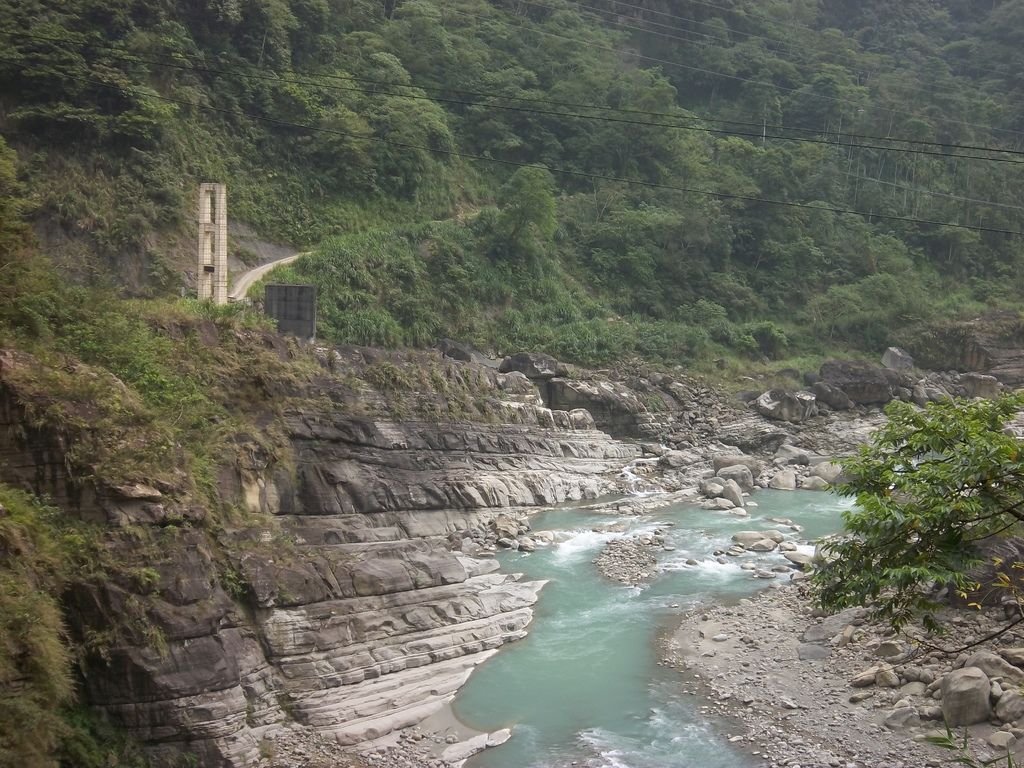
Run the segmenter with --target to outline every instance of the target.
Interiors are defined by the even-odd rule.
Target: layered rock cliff
[[[597,430],[588,412],[549,410],[525,376],[423,355],[413,357],[362,350],[320,351],[314,361],[295,347],[281,353],[306,367],[294,391],[281,391],[250,414],[261,430],[274,433],[273,450],[254,435],[236,434],[234,455],[224,456],[214,499],[202,499],[170,481],[143,477],[111,484],[68,459],[90,433],[37,417],[23,371],[37,362],[7,355],[0,369],[0,480],[30,489],[70,514],[99,524],[101,549],[117,566],[73,587],[65,599],[67,620],[81,648],[82,686],[86,701],[145,744],[156,761],[169,764],[188,753],[204,766],[255,765],[263,738],[289,720],[308,724],[346,744],[359,743],[422,720],[455,692],[473,668],[503,644],[523,637],[540,584],[502,573],[479,544],[482,530],[499,512],[596,496],[610,488],[610,478],[640,451]]]
[[[1006,311],[994,311],[970,321],[946,323],[908,334],[905,343],[919,365],[936,370],[952,370],[962,372],[976,372],[993,376],[1006,386],[1015,388],[1024,385],[1024,328],[1019,313]]]

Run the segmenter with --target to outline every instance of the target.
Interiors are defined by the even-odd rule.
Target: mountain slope
[[[0,61],[0,131],[17,150],[36,205],[34,219],[49,254],[78,279],[119,284],[136,293],[175,292],[190,266],[192,198],[198,180],[216,178],[230,184],[232,215],[266,235],[309,247],[339,236],[293,274],[336,296],[324,313],[323,334],[333,340],[421,345],[458,335],[504,352],[527,344],[591,363],[628,355],[691,360],[727,352],[756,355],[821,352],[839,343],[874,352],[907,325],[989,304],[1017,308],[1022,237],[987,230],[1022,230],[1022,156],[985,150],[1015,147],[1024,127],[1016,90],[1014,33],[1024,8],[1018,0],[984,5],[922,0],[913,5],[735,1],[726,3],[532,0],[528,2],[261,0],[202,2],[3,0],[0,6],[7,51]],[[368,283],[349,273],[369,267]]]

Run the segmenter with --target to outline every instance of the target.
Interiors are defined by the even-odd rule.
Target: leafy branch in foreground
[[[835,488],[840,495],[856,498],[857,505],[843,515],[847,534],[828,543],[826,559],[814,576],[815,595],[823,607],[833,609],[872,604],[875,617],[899,629],[918,616],[929,631],[937,631],[935,586],[947,586],[965,599],[970,593],[983,600],[989,590],[1004,590],[1013,579],[1004,577],[984,586],[971,582],[970,570],[980,563],[979,542],[1009,532],[1024,520],[1024,455],[1020,441],[1005,431],[1005,425],[1024,404],[1024,396],[1017,394],[990,401],[932,403],[921,411],[906,403],[893,403],[886,409],[890,420],[858,454],[844,462],[844,480]]]

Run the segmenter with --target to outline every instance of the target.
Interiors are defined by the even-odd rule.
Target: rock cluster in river
[[[635,585],[651,578],[657,573],[657,552],[672,548],[666,546],[664,529],[659,529],[652,532],[612,540],[604,548],[594,561],[599,571],[608,578],[624,584]]]

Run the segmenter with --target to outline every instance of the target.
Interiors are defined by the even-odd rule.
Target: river
[[[468,768],[560,768],[574,765],[589,768],[740,768],[753,764],[753,758],[729,744],[725,726],[700,714],[701,700],[682,692],[680,672],[657,665],[658,633],[677,623],[680,612],[700,601],[735,600],[767,586],[739,566],[742,561],[769,568],[787,562],[777,553],[750,555],[721,564],[711,553],[728,547],[732,534],[741,530],[785,529],[767,518],[786,517],[805,529],[792,535],[794,541],[814,540],[841,527],[840,512],[850,504],[827,493],[760,491],[747,519],[680,504],[639,517],[619,518],[574,507],[543,511],[530,520],[534,530],[555,530],[558,543],[532,553],[507,552],[499,555],[504,570],[524,573],[529,579],[547,579],[527,639],[507,646],[475,672],[454,701],[455,714],[468,725],[486,732],[511,727],[513,736],[505,745],[483,752],[467,763]],[[661,573],[644,587],[623,587],[600,577],[592,561],[610,538],[670,526],[666,544],[676,549],[660,553]],[[627,533],[596,533],[590,529],[617,521],[629,524]]]

